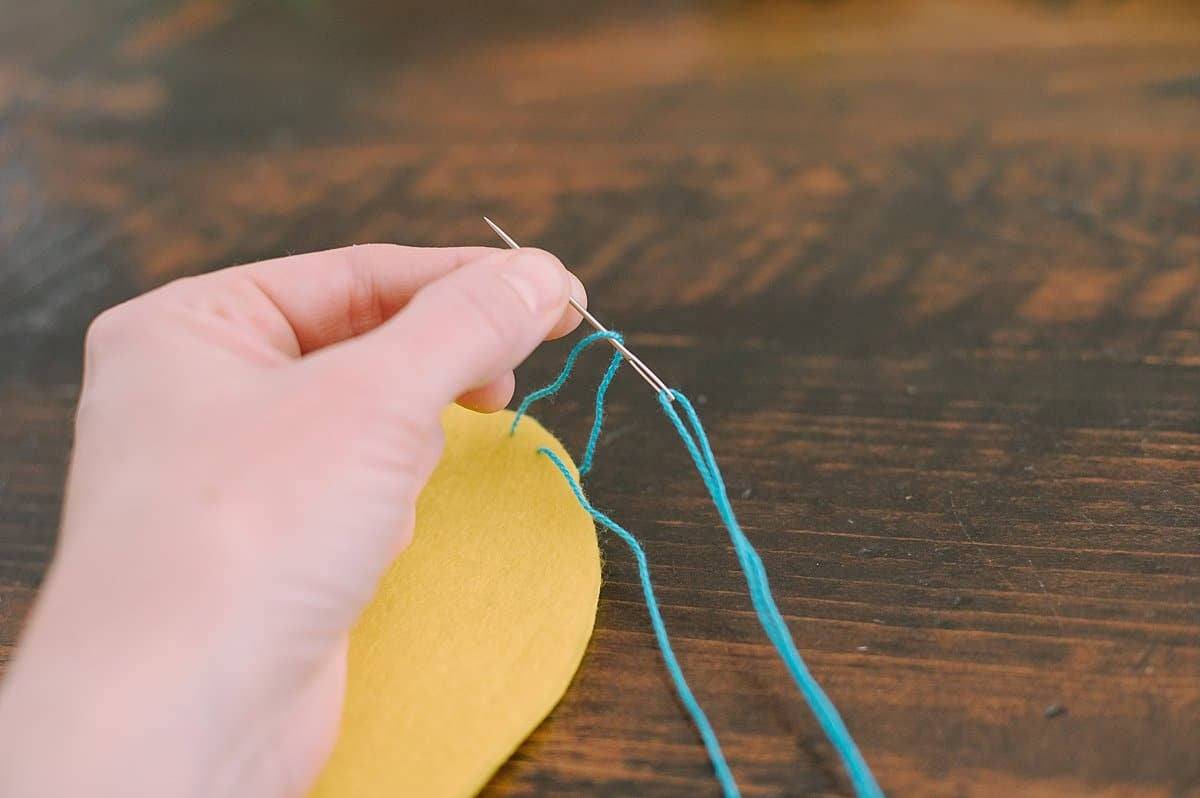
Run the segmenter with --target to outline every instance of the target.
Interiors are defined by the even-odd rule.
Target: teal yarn
[[[835,706],[815,680],[799,653],[772,594],[764,564],[737,521],[711,445],[693,405],[680,391],[659,392],[658,400],[691,457],[728,532],[749,590],[758,620],[845,767],[858,798],[882,798],[882,792]],[[671,646],[655,599],[644,551],[636,538],[590,504],[560,459],[547,449],[538,450],[549,456],[567,481],[581,506],[599,523],[618,534],[634,551],[644,594],[662,655],[680,698],[700,734],[726,797],[739,793],[712,727],[687,685]],[[580,351],[601,339],[622,340],[613,333],[595,333],[584,338],[572,349],[558,378],[545,388],[532,392],[521,402],[512,425],[512,431],[533,402],[555,394],[565,385]],[[607,392],[623,357],[617,351],[597,391],[593,424],[582,460],[581,475],[591,469],[603,419],[603,407]],[[683,409],[684,418],[674,409],[676,404]]]
[[[690,688],[674,653],[651,582],[647,557],[639,541],[630,533],[606,515],[592,506],[562,460],[550,449],[543,447],[537,451],[550,458],[567,482],[579,503],[596,521],[616,534],[630,547],[636,559],[639,578],[660,652],[680,700],[691,717],[702,739],[725,798],[738,798],[740,794],[713,728]]]
[[[591,471],[595,450],[600,436],[604,414],[604,405],[608,390],[624,358],[621,352],[616,351],[598,387],[596,394],[593,423],[579,470],[581,476],[585,475]]]
[[[554,381],[542,388],[532,392],[523,398],[516,411],[510,429],[510,435],[514,433],[520,421],[534,402],[554,395],[560,391],[567,381],[581,352],[596,342],[603,340],[623,341],[621,334],[611,331],[602,331],[590,334],[577,342],[568,355],[561,371]],[[610,365],[598,396],[592,434],[589,440],[589,451],[594,450],[595,441],[599,438],[599,429],[602,418],[602,401],[612,377],[608,374],[615,376],[617,365]]]
[[[680,392],[672,389],[669,394],[659,393],[659,402],[687,448],[727,529],[747,582],[754,608],[762,626],[828,738],[842,760],[857,795],[866,798],[882,798],[883,793],[834,705],[814,678],[801,657],[774,599],[761,558],[740,527],[732,508],[724,481],[698,415],[689,400]],[[686,425],[674,408],[676,403],[682,407],[687,418]]]

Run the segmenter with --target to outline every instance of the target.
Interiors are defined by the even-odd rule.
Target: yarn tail
[[[537,451],[549,457],[567,482],[579,503],[596,521],[616,534],[629,546],[635,556],[640,582],[660,652],[680,700],[691,717],[706,749],[725,798],[738,798],[740,793],[726,760],[714,730],[691,690],[674,653],[651,582],[647,557],[639,541],[630,533],[606,515],[592,506],[564,463],[552,450],[543,447]]]
[[[762,626],[843,763],[857,795],[863,798],[882,798],[883,793],[835,706],[814,678],[801,657],[774,599],[761,558],[740,527],[732,508],[724,481],[698,415],[689,400],[679,391],[671,390],[670,396],[660,393],[659,401],[691,456],[727,529],[746,578],[753,605]],[[687,418],[686,424],[673,407],[677,403],[682,407]]]

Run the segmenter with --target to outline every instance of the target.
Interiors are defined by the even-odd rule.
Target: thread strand
[[[606,515],[592,506],[562,460],[550,449],[543,447],[537,451],[548,456],[567,482],[579,503],[596,521],[617,535],[628,545],[636,559],[639,578],[653,629],[662,657],[680,700],[691,717],[707,751],[718,781],[726,798],[739,798],[740,794],[713,728],[690,688],[674,653],[653,589],[646,553],[637,538]]]
[[[687,450],[731,539],[759,622],[843,763],[858,798],[882,798],[882,792],[837,709],[810,672],[798,650],[774,598],[764,564],[738,522],[707,434],[692,403],[680,391],[659,392],[658,401]],[[538,451],[547,455],[563,475],[580,504],[597,522],[614,532],[633,549],[653,628],[666,666],[681,701],[697,728],[726,797],[738,795],[738,790],[713,729],[688,686],[673,651],[653,592],[646,555],[635,537],[589,503],[571,473],[553,452],[544,448]],[[607,338],[621,340],[619,334],[601,331],[581,339],[571,351],[559,376],[549,385],[528,395],[520,404],[512,425],[512,431],[534,401],[551,396],[561,389],[569,377],[579,352],[594,342]],[[598,387],[593,422],[579,472],[582,476],[591,469],[602,426],[606,394],[623,358],[617,351]],[[674,409],[676,404],[683,409],[683,417]]]
[[[788,628],[775,602],[761,558],[740,527],[735,515],[707,436],[692,404],[681,392],[671,390],[675,403],[660,393],[660,404],[685,444],[727,529],[746,578],[753,605],[762,626],[843,763],[857,794],[866,798],[881,798],[883,794],[836,708],[810,672],[798,651]],[[677,403],[682,407],[687,417],[687,425],[672,406]]]
[[[558,393],[565,384],[570,376],[576,361],[581,352],[598,341],[605,340],[624,341],[619,333],[612,331],[601,331],[589,335],[578,341],[567,356],[563,368],[554,381],[542,388],[532,392],[523,398],[515,413],[510,429],[510,435],[514,434],[521,419],[527,412],[530,406],[535,402]]]
[[[608,390],[624,358],[621,352],[617,351],[613,356],[609,366],[603,376],[596,393],[593,424],[589,436],[579,470],[581,476],[586,475],[592,468],[595,451],[600,435],[603,423],[605,402]]]

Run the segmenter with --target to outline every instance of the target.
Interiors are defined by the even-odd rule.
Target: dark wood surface
[[[593,304],[661,374],[699,401],[741,517],[764,558],[795,638],[891,794],[934,795],[1200,795],[1200,8],[1189,2],[466,3],[8,0],[0,4],[0,661],[9,657],[53,548],[85,324],[99,309],[174,277],[262,257],[356,242],[495,243],[478,217],[489,212],[520,240],[556,251],[588,283]],[[756,626],[731,550],[686,456],[644,385],[630,372],[619,378],[590,496],[644,539],[684,668],[714,722],[747,795],[848,794],[840,766]],[[595,638],[566,700],[491,783],[487,795],[716,795],[710,768],[661,668],[627,550],[605,535],[606,575]],[[572,448],[583,444],[591,390],[606,358],[596,353],[579,382],[541,416]],[[546,345],[518,375],[527,388],[556,371],[566,344]]]

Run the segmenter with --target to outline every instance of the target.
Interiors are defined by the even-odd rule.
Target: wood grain
[[[1200,10],[1185,2],[616,3],[417,3],[45,0],[0,3],[0,483],[0,660],[9,657],[53,548],[85,324],[101,308],[175,277],[261,257],[361,241],[493,243],[479,216],[488,212],[522,241],[555,250],[586,280],[593,304],[666,379],[698,399],[746,530],[761,550],[793,634],[890,794],[944,796],[1200,794],[1200,68]],[[729,545],[682,450],[641,382],[629,373],[619,378],[589,495],[643,538],[684,669],[714,722],[747,795],[847,794],[844,774],[757,628]],[[605,537],[606,578],[595,641],[567,699],[491,783],[487,795],[716,795],[707,761],[663,674],[627,551]],[[540,416],[572,446],[582,445],[593,381],[583,377]],[[525,387],[551,376],[566,351],[561,343],[540,350],[518,376]]]

